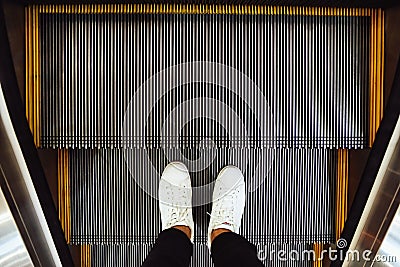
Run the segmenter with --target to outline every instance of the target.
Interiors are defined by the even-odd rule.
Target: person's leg
[[[183,267],[189,267],[191,258],[193,251],[193,245],[187,235],[182,231],[174,228],[170,228],[165,230],[160,233],[152,249],[148,255],[142,266],[145,267],[176,267],[174,266]]]
[[[208,231],[208,244],[215,267],[230,266],[234,267],[245,266],[263,266],[257,255],[256,247],[241,236],[237,234],[240,227],[245,204],[245,185],[244,178],[240,170],[233,166],[228,166],[223,169],[218,176],[215,185],[213,196],[213,203],[211,216]]]
[[[216,236],[212,242],[211,247],[211,254],[215,267],[229,266],[236,267],[255,267],[264,266],[258,257],[256,247],[247,240],[242,236],[233,232],[227,231],[220,234]]]
[[[194,225],[191,204],[192,192],[190,179],[188,171],[185,165],[179,162],[173,162],[166,167],[161,178],[159,188],[159,204],[161,216],[162,227],[162,231],[159,235],[152,249],[148,255],[142,266],[145,267],[167,267],[171,266],[186,267],[190,265],[191,258],[193,250]]]

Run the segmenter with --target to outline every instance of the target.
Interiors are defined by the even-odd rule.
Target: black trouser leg
[[[177,229],[171,228],[160,233],[152,249],[148,255],[142,266],[143,267],[188,267],[191,261],[191,257],[193,253],[193,245],[190,240],[186,235],[186,234]]]
[[[257,254],[257,250],[255,246],[248,241],[243,237],[235,233],[231,232],[227,232],[221,234],[215,238],[211,246],[211,254],[213,262],[215,267],[255,267],[264,266],[258,258]]]

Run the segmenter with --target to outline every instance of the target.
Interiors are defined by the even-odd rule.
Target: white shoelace
[[[168,219],[168,224],[170,225],[174,225],[177,223],[185,221],[185,217],[186,219],[189,215],[189,209],[187,208],[180,208],[171,207],[169,210],[170,217]]]
[[[227,223],[235,228],[236,226],[235,222],[234,221],[234,211],[236,200],[239,192],[236,188],[225,195],[221,198],[214,204],[216,204],[214,208],[215,210],[219,210],[219,212],[214,214],[213,215],[207,212],[208,215],[220,224],[222,224]],[[225,207],[222,210],[221,207]]]
[[[172,195],[176,195],[176,192],[179,192],[181,195],[176,196],[179,201],[180,199],[180,201],[176,203],[172,203],[172,201],[167,201],[170,202],[165,204],[168,206],[168,210],[169,218],[167,219],[169,227],[170,225],[174,225],[177,223],[185,221],[185,217],[186,219],[189,214],[189,209],[190,211],[188,204],[190,203],[185,203],[186,198],[187,200],[186,190],[189,190],[188,189],[184,187],[180,188],[176,186],[170,185],[166,185],[167,195],[171,195],[171,197],[171,198],[175,198],[175,196],[173,197]]]

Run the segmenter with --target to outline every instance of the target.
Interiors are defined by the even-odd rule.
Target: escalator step
[[[201,141],[210,139],[218,146],[243,148],[252,147],[267,148],[271,147],[362,148],[368,144],[368,116],[370,40],[370,16],[235,15],[123,14],[40,14],[41,74],[41,147],[59,148],[168,147],[196,147]]]
[[[160,230],[160,219],[157,199],[159,179],[164,167],[171,161],[183,161],[190,171],[193,189],[193,210],[196,227],[195,243],[205,243],[208,224],[213,183],[222,167],[229,164],[236,165],[243,171],[246,182],[247,201],[240,233],[254,243],[276,242],[281,243],[291,242],[296,243],[333,242],[335,230],[335,185],[337,169],[337,152],[333,150],[317,149],[234,149],[188,149],[184,150],[174,149],[119,149],[69,150],[69,163],[71,202],[71,244],[130,244],[153,243]]]

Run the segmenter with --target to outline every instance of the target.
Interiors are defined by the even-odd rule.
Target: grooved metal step
[[[240,231],[250,242],[258,243],[273,242],[283,243],[292,242],[296,243],[333,242],[335,227],[335,183],[337,168],[337,155],[335,151],[318,149],[205,149],[180,151],[179,149],[126,149],[69,150],[71,199],[71,243],[76,244],[115,244],[126,243],[137,244],[154,242],[160,230],[161,225],[158,204],[158,184],[163,169],[170,161],[181,160],[188,166],[192,178],[194,215],[196,226],[195,243],[205,243],[208,224],[213,183],[222,167],[231,164],[239,167],[245,173],[247,201]]]
[[[35,6],[27,8],[27,114],[36,145],[43,148],[70,149],[59,153],[60,210],[62,225],[71,244],[89,245],[89,253],[84,256],[91,266],[140,266],[161,229],[157,197],[160,174],[169,162],[179,159],[187,165],[191,174],[193,189],[193,212],[196,225],[195,246],[192,266],[207,267],[212,265],[205,243],[213,183],[219,171],[227,164],[237,165],[243,172],[246,180],[247,202],[240,233],[257,245],[258,251],[285,250],[303,251],[322,248],[323,243],[333,243],[343,227],[347,206],[348,149],[363,148],[372,144],[382,113],[382,77],[378,70],[383,66],[383,15],[381,10],[289,7],[190,5],[69,5]],[[282,261],[266,256],[265,266],[312,266],[312,260]]]
[[[212,139],[218,146],[231,147],[305,147],[328,148],[362,148],[368,144],[368,115],[370,18],[365,16],[239,15],[198,15],[90,14],[40,14],[41,74],[41,146],[57,148],[132,147],[196,147],[201,140]]]

